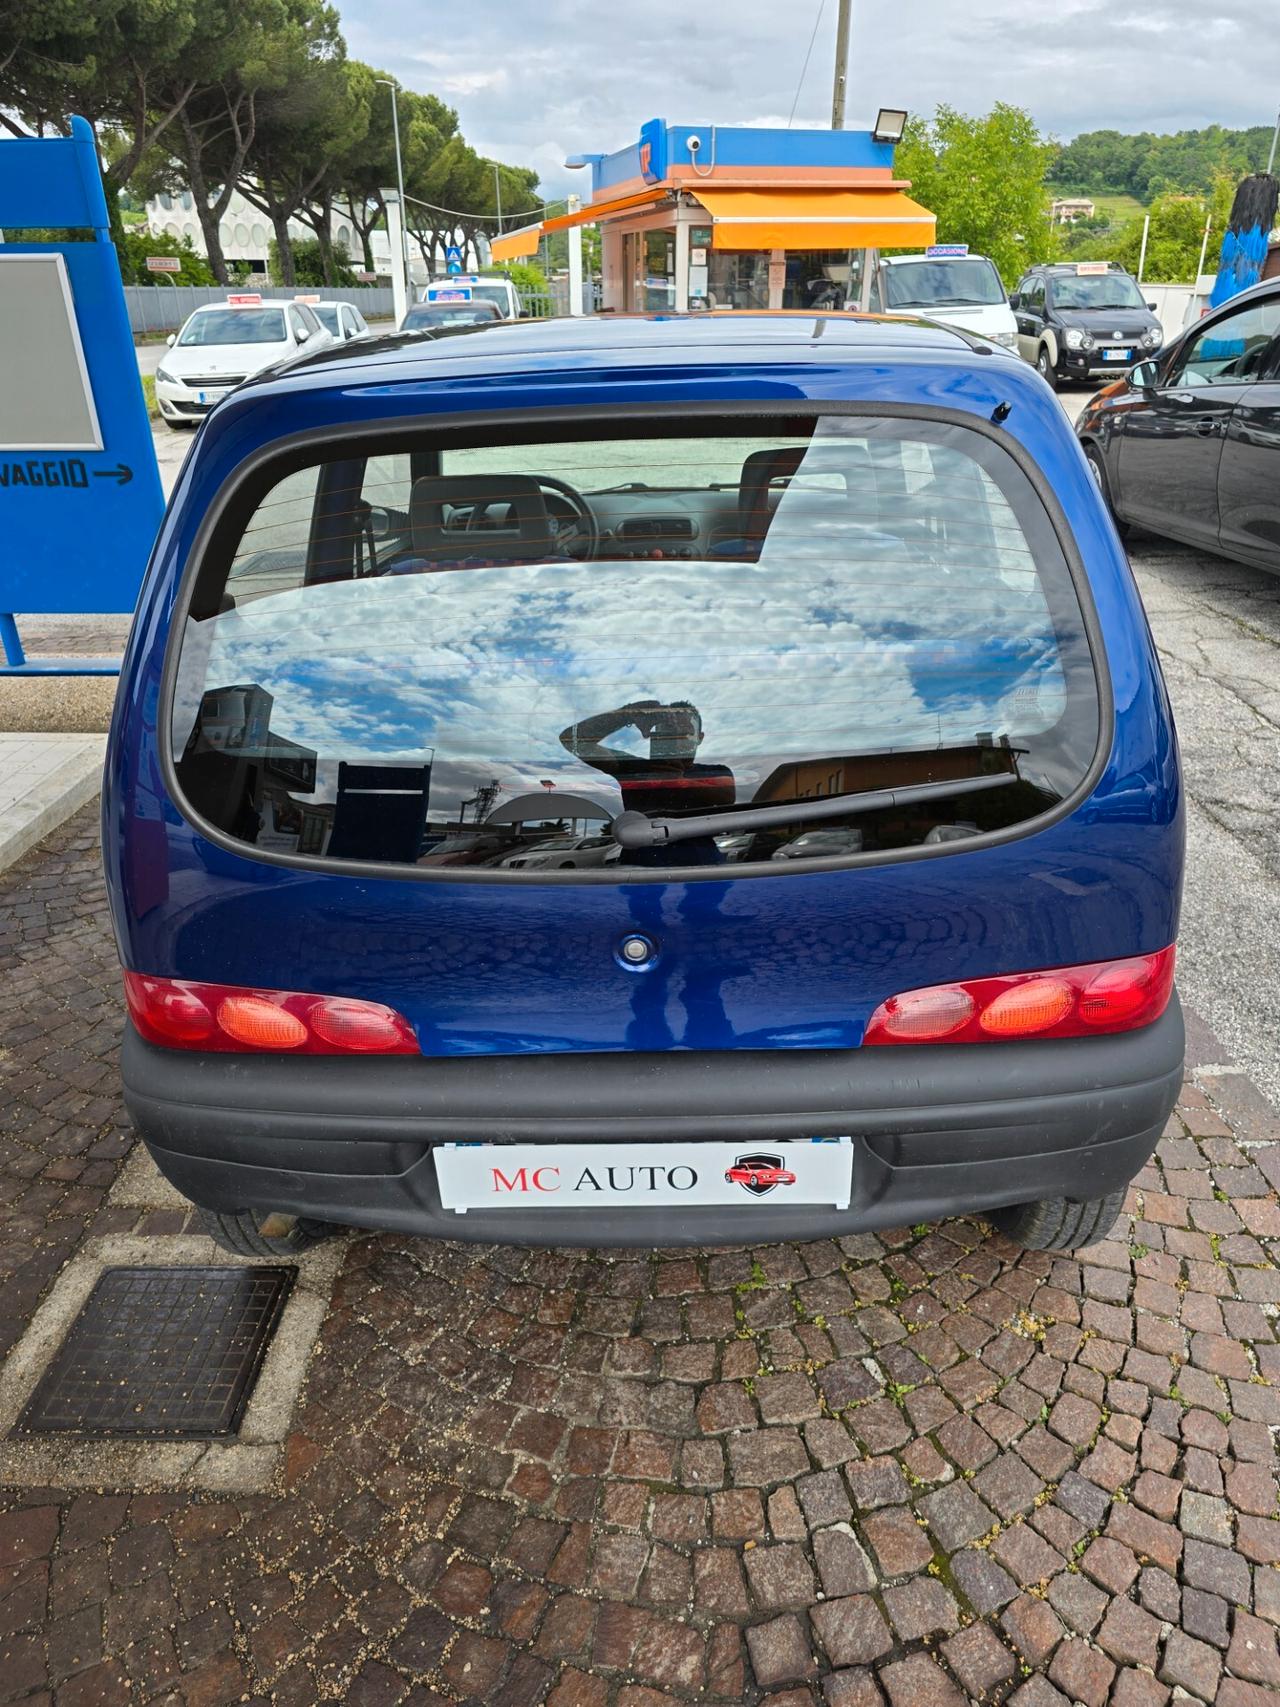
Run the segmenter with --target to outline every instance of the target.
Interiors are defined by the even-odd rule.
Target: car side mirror
[[[167,347],[172,347],[176,344],[177,338],[177,333],[169,333],[165,340]]]
[[[296,335],[298,342],[302,343],[308,340],[311,335],[310,329],[304,326],[297,330]]]
[[[1147,301],[1146,305],[1149,311],[1153,313],[1157,313],[1157,303],[1154,301]]]
[[[1014,292],[1009,295],[1008,301],[1011,309],[1018,309],[1022,303],[1022,295],[1018,292]]]
[[[1159,370],[1155,360],[1145,360],[1135,365],[1129,372],[1128,381],[1132,388],[1144,391],[1154,390],[1158,384]]]

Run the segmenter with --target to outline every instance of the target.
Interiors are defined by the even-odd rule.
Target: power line
[[[442,207],[405,193],[404,200],[437,212],[448,214],[458,219],[473,222],[484,222],[497,223],[508,222],[512,219],[542,214],[550,204],[545,203],[516,214],[506,213],[501,216],[488,216],[466,211]]]
[[[788,129],[792,127],[793,122],[807,72],[816,37],[825,8],[825,0],[819,0],[817,14],[800,74],[788,121]]]

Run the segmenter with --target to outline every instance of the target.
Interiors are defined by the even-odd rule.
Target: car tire
[[[1086,459],[1119,535],[1123,539],[1128,539],[1131,527],[1117,514],[1111,496],[1107,472],[1101,451],[1093,443],[1086,443],[1083,447]]]
[[[996,1230],[1026,1249],[1071,1251],[1091,1244],[1107,1236],[1122,1210],[1127,1188],[1121,1188],[1101,1198],[1076,1201],[1061,1197],[1035,1201],[994,1211],[988,1218]]]
[[[298,1255],[334,1234],[339,1229],[328,1223],[303,1217],[295,1218],[249,1210],[227,1213],[197,1205],[205,1233],[220,1248],[232,1254],[250,1257],[290,1257]],[[264,1229],[278,1227],[278,1231]]]
[[[1055,365],[1050,357],[1048,346],[1042,342],[1037,353],[1036,364],[1037,370],[1052,390],[1057,391],[1059,384],[1059,376]]]

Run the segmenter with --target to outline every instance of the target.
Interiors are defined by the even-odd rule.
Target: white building
[[[273,229],[269,219],[236,190],[232,195],[220,224],[222,250],[226,262],[247,262],[253,272],[266,274]],[[163,193],[146,203],[147,227],[152,233],[190,242],[197,253],[206,257],[206,244],[190,190],[173,194]],[[336,248],[346,250],[354,270],[363,270],[363,247],[350,219],[339,206],[332,217],[332,238]],[[412,280],[419,284],[447,272],[444,255],[437,252],[435,267],[429,272],[423,261],[419,245],[410,237],[407,245]],[[370,235],[375,270],[381,278],[390,277],[390,242],[386,230],[376,230]],[[290,219],[290,236],[299,242],[314,238],[315,232],[302,221]],[[487,257],[487,245],[482,243],[482,255],[469,257],[469,264],[482,265]]]

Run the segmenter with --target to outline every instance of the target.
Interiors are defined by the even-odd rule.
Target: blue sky
[[[399,0],[339,0],[351,53],[393,72],[409,87],[437,93],[457,107],[466,136],[480,152],[537,168],[550,194],[581,188],[581,176],[563,171],[565,153],[621,147],[651,115],[686,123],[786,124],[794,104],[796,124],[828,124],[837,0],[697,0],[648,0],[630,7],[580,0],[496,0],[412,7]],[[1270,123],[1280,99],[1280,39],[1273,0],[998,0],[854,0],[847,123],[862,123],[882,104],[929,111],[940,102],[979,112],[1001,99],[1030,109],[1043,128],[1063,138],[1085,129],[1157,130]],[[799,78],[816,19],[817,29],[807,76]]]

